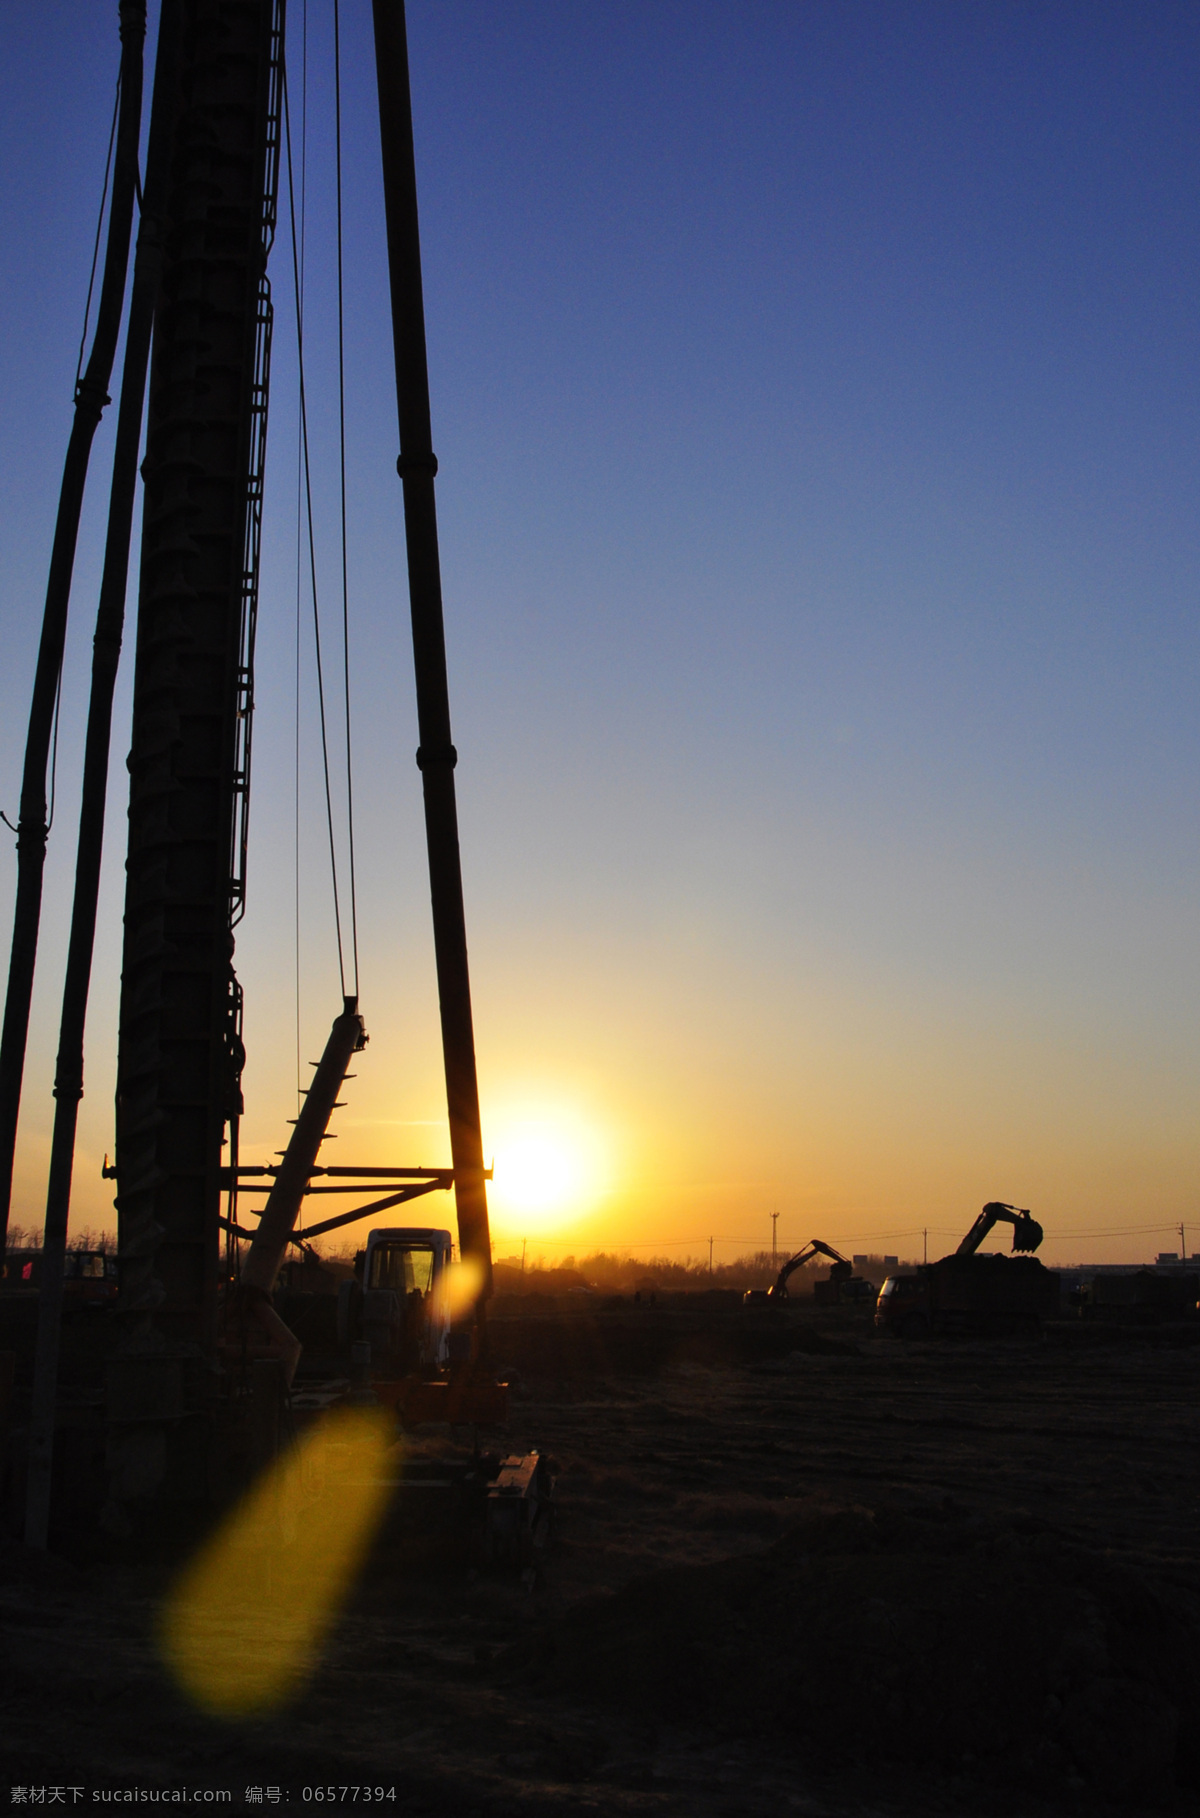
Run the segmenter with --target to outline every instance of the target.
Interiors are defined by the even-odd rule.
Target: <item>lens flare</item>
[[[449,1266],[445,1273],[443,1290],[451,1319],[455,1319],[475,1305],[483,1282],[483,1266],[478,1258],[469,1255]]]
[[[167,1597],[160,1621],[163,1654],[179,1685],[204,1712],[227,1718],[255,1717],[284,1703],[304,1686],[315,1667],[322,1642],[344,1602],[376,1530],[390,1492],[388,1454],[395,1442],[394,1426],[382,1409],[341,1409],[316,1426],[263,1474],[225,1523],[188,1566]]]

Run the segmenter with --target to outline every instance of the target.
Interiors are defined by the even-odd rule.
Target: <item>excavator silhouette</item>
[[[955,1251],[933,1263],[920,1265],[913,1273],[887,1277],[876,1303],[875,1326],[908,1339],[941,1335],[1040,1331],[1042,1319],[1055,1317],[1059,1309],[1060,1287],[1058,1275],[1045,1269],[1030,1253],[1043,1243],[1043,1229],[1027,1210],[1002,1202],[987,1202]],[[987,1235],[1002,1221],[1013,1226],[1012,1255],[978,1253]]]
[[[875,1291],[871,1283],[853,1275],[853,1264],[830,1245],[818,1239],[814,1239],[784,1263],[775,1282],[769,1290],[748,1290],[743,1297],[743,1305],[779,1304],[789,1298],[788,1281],[796,1271],[818,1254],[830,1258],[831,1264],[827,1280],[814,1282],[814,1297],[820,1305],[836,1305],[846,1301],[874,1299]]]
[[[973,1255],[999,1221],[1008,1222],[1013,1226],[1012,1252],[1033,1252],[1041,1245],[1044,1235],[1041,1225],[1033,1219],[1028,1209],[1022,1209],[1003,1202],[989,1202],[984,1207],[966,1235],[957,1247],[955,1254],[961,1256]]]

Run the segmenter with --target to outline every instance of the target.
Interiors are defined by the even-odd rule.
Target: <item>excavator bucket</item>
[[[1042,1244],[1044,1234],[1043,1229],[1039,1223],[1027,1214],[1021,1214],[1014,1222],[1012,1246],[1013,1251],[1033,1252]]]

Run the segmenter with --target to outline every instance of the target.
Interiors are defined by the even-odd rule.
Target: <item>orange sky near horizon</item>
[[[625,1249],[722,1260],[778,1242],[915,1256],[949,1251],[991,1198],[1028,1206],[1045,1228],[1044,1260],[1140,1263],[1200,1241],[1199,646],[1194,548],[1200,382],[1196,9],[831,6],[686,9],[409,0],[409,25],[449,677],[483,1127],[497,1254]],[[414,702],[369,7],[344,19],[348,564],[361,998],[370,1038],[333,1126],[338,1162],[445,1165],[448,1158]],[[116,12],[69,1],[70,31],[26,7],[2,24],[0,139],[20,180],[0,193],[7,332],[1,341],[0,806],[13,818],[117,65]],[[235,957],[246,1000],[243,1161],[270,1161],[341,1001],[332,923],[305,554],[297,538],[297,365],[286,208],[270,261],[276,313],[262,549],[247,910]],[[115,408],[98,430],[80,535],[63,680],[57,780],[12,1212],[15,1225],[41,1226],[85,715]],[[337,840],[345,861],[337,627],[340,621],[331,13],[311,8],[305,150],[305,346]],[[71,1228],[113,1229],[111,1154],[135,585],[118,688]],[[16,859],[0,841],[0,950],[7,955]],[[450,1200],[434,1195],[414,1214],[454,1224]]]
[[[631,1041],[619,1015],[595,1019],[585,1042],[558,1039],[555,1069],[535,1064],[547,1031],[541,1017],[534,1042],[504,1042],[504,1021],[489,1029],[487,973],[477,989],[485,1152],[496,1168],[489,1196],[495,1252],[587,1253],[602,1249],[701,1258],[712,1235],[717,1261],[770,1246],[774,1209],[783,1250],[818,1235],[841,1249],[920,1257],[925,1226],[931,1255],[953,1248],[987,1198],[1029,1206],[1045,1227],[1044,1261],[1144,1261],[1179,1246],[1175,1224],[1188,1217],[1176,1184],[1186,1160],[1188,1133],[1114,1126],[1085,1101],[1088,1081],[1064,1073],[1065,1056],[1046,1056],[1037,1072],[1014,1038],[1003,1049],[961,1032],[948,1056],[943,1031],[922,1050],[908,1042],[903,1067],[890,1068],[829,1026],[794,1037],[791,1065],[754,1068],[735,1051],[747,1043],[746,1021],[763,1042],[782,1039],[776,1018],[731,1005],[724,1030],[731,1065],[688,1051],[682,1030],[666,1045],[652,1009]],[[397,1043],[386,1014],[367,1017],[372,1038],[333,1122],[339,1163],[437,1166],[449,1162],[432,991],[428,992],[421,1060]],[[284,1145],[294,1105],[294,1068],[289,1050],[251,1040],[241,1157],[266,1162]],[[97,1178],[111,1116],[94,1063],[82,1120],[72,1226],[113,1230],[112,1185]],[[49,1123],[34,1099],[27,1109],[13,1220],[36,1225]],[[438,1194],[414,1209],[409,1220],[453,1224],[452,1201]],[[372,1220],[328,1241],[359,1242]],[[305,1050],[319,1051],[322,1031],[315,1027]],[[264,1014],[249,1010],[248,1035]],[[1199,1223],[1188,1249],[1200,1249]]]

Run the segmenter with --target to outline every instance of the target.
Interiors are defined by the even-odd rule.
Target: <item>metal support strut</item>
[[[18,1121],[36,956],[48,831],[46,789],[47,766],[64,649],[76,543],[92,443],[106,404],[122,313],[137,180],[146,10],[144,0],[124,0],[120,8],[121,86],[111,207],[94,340],[88,362],[76,388],[74,416],[65,460],[53,541],[25,753],[17,833],[17,887],[8,982],[0,1047],[0,1254],[6,1241]]]
[[[353,1054],[365,1046],[367,1038],[362,1017],[357,1014],[357,998],[346,997],[342,1014],[336,1019],[275,1179],[241,1271],[238,1296],[243,1318],[258,1323],[280,1350],[289,1386],[301,1353],[299,1343],[272,1307],[269,1299],[327,1128]]]
[[[477,1328],[482,1339],[484,1304],[493,1287],[453,769],[457,759],[451,733],[434,485],[437,464],[432,442],[407,46],[403,0],[374,0],[373,8],[401,456],[397,464],[402,479],[420,744],[417,759],[422,777],[450,1135],[461,1253],[479,1263],[482,1285],[476,1307]]]
[[[87,723],[74,892],[55,1081],[55,1107],[46,1206],[27,1487],[26,1544],[40,1549],[47,1546],[65,1259],[78,1107],[83,1094],[84,1039],[97,915],[114,692],[123,634],[124,610],[147,371],[161,264],[163,180],[173,117],[178,18],[178,0],[165,0],[160,18],[147,173],[135,258],[117,424],[105,551],[93,649],[92,681]]]

